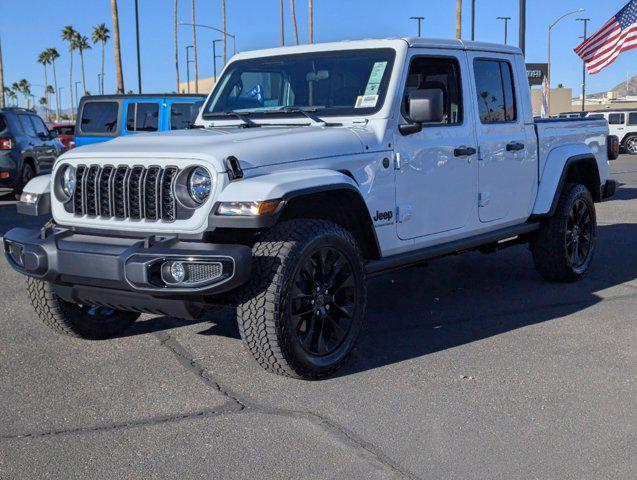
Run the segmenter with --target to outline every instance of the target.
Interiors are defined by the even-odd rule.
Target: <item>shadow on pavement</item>
[[[614,196],[608,199],[608,201],[621,200],[630,200],[637,199],[637,188],[630,188],[622,187],[617,190]]]

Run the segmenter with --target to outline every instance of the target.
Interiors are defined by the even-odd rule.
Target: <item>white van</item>
[[[637,109],[627,109],[623,110],[596,112],[589,112],[587,116],[589,118],[605,119],[608,121],[610,134],[617,136],[620,140],[621,147],[627,152],[631,154],[637,154]]]

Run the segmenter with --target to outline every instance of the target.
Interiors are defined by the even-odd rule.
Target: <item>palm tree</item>
[[[281,46],[285,46],[285,32],[284,15],[284,11],[283,0],[279,0],[280,20],[280,28]]]
[[[80,35],[81,34],[77,33],[76,38],[76,47],[79,52],[81,64],[83,91],[84,95],[87,93],[86,88],[85,74],[84,59],[83,54],[84,50],[87,50],[92,48],[89,43],[88,37]]]
[[[30,107],[29,96],[31,93],[31,84],[25,78],[21,78],[17,84],[14,83],[14,89],[23,94],[25,98],[26,107],[27,109]],[[17,85],[17,89],[15,88]]]
[[[50,61],[52,66],[54,81],[55,104],[56,110],[56,121],[59,121],[60,117],[59,100],[59,95],[56,71],[55,66],[55,62],[60,56],[58,52],[55,48],[49,48],[47,50]]]
[[[71,112],[71,118],[74,118],[74,109],[73,86],[73,53],[77,47],[77,38],[78,34],[71,25],[67,25],[62,31],[61,37],[64,41],[68,42],[68,48],[70,55],[69,82],[69,89]]]
[[[50,64],[49,54],[48,50],[44,50],[39,54],[38,59],[38,63],[42,64],[44,68],[44,76],[45,80],[44,85],[47,86],[48,82],[47,65]],[[48,98],[48,94],[45,90],[45,98]]]
[[[11,102],[13,106],[17,106],[17,95],[15,91],[12,88],[5,86],[4,89],[7,99],[11,100],[13,102]]]
[[[101,72],[99,89],[102,94],[104,93],[104,75],[105,53],[105,45],[110,37],[109,33],[111,33],[104,23],[102,23],[94,27],[92,34],[92,40],[94,44],[101,42]]]
[[[462,35],[462,10],[463,4],[462,0],[456,0],[456,37],[457,39],[461,39]]]
[[[295,44],[297,45],[299,44],[298,29],[296,16],[295,9],[295,0],[290,0],[291,4],[291,14],[293,25],[295,40]]]
[[[174,0],[174,52],[175,56],[176,78],[176,92],[179,93],[180,89],[179,61],[178,48],[178,0]],[[216,59],[213,59],[214,62]]]
[[[226,4],[225,0],[221,0],[222,10],[222,19],[223,41],[223,65],[225,66],[227,62],[227,36],[226,31],[227,33],[226,26],[227,21],[226,8]]]
[[[4,85],[4,77],[3,66],[2,55],[1,40],[0,43],[0,108],[4,108],[5,106],[5,100],[6,88]]]
[[[117,0],[111,0],[111,9],[113,26],[114,50],[117,84],[117,94],[124,94],[124,84],[122,67],[121,54],[120,41],[119,24],[118,15]]]
[[[197,45],[196,25],[195,4],[195,0],[191,0],[191,8],[192,24],[193,44],[194,64],[193,62],[194,68],[194,81],[195,93],[198,93],[198,68]]]

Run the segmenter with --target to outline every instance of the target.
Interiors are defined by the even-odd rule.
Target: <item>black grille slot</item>
[[[72,203],[75,215],[100,216],[104,218],[161,220],[171,222],[176,219],[176,204],[174,196],[174,185],[179,171],[177,167],[166,167],[152,166],[148,168],[137,166],[131,167],[106,165],[105,167],[81,165],[76,170],[76,187]]]

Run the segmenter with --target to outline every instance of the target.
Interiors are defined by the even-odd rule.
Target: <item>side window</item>
[[[158,130],[159,110],[159,104],[155,103],[129,103],[127,107],[127,113],[126,130],[134,132],[155,132]]]
[[[38,136],[47,137],[49,137],[50,134],[47,128],[41,118],[36,116],[30,116],[30,118],[33,123],[36,132]]]
[[[454,58],[422,57],[415,57],[411,62],[403,99],[403,112],[405,117],[409,118],[409,108],[408,99],[410,92],[415,90],[438,89],[442,91],[443,95],[444,113],[441,125],[454,125],[462,123],[462,95],[461,90],[460,67],[458,61]]]
[[[82,133],[103,134],[109,134],[115,132],[117,129],[119,104],[116,102],[87,102],[83,105],[80,123],[80,129]]]
[[[474,60],[474,67],[477,97],[480,119],[483,124],[511,122],[516,120],[517,116],[512,70],[510,65],[507,61],[493,60]]]
[[[195,121],[202,103],[201,102],[193,103],[187,103],[172,103],[170,110],[170,129],[173,130],[186,129]]]
[[[637,112],[633,112],[635,113],[630,113],[628,119],[628,124],[631,125],[637,125]]]
[[[625,123],[625,114],[621,113],[610,113],[609,116],[608,123],[611,125],[624,125]]]
[[[30,120],[28,115],[18,115],[19,120],[23,130],[26,135],[33,137],[37,137],[37,135],[32,123]]]

